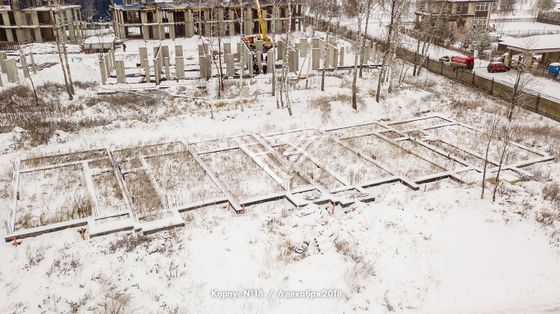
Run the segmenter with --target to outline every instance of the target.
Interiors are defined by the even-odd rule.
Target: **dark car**
[[[504,72],[508,71],[509,69],[506,65],[500,62],[492,62],[488,64],[487,69],[489,73]]]

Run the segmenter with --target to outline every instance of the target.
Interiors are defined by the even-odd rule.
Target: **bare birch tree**
[[[498,135],[499,139],[497,146],[499,156],[498,163],[498,168],[496,173],[495,184],[492,196],[492,201],[495,202],[496,200],[497,192],[501,182],[500,176],[505,162],[506,164],[509,158],[510,150],[512,143],[512,139],[515,132],[516,128],[513,123],[509,122],[500,127]]]
[[[409,3],[408,0],[389,0],[384,3],[389,6],[389,14],[390,20],[387,31],[387,35],[386,35],[384,51],[382,55],[382,61],[379,73],[376,94],[376,102],[380,101],[381,86],[386,75],[391,75],[389,71],[396,56],[396,50],[397,50],[400,38],[400,29],[402,25],[402,21],[403,15],[408,8]],[[391,83],[389,87],[389,93],[391,90]]]
[[[499,115],[496,112],[491,118],[486,121],[486,132],[483,134],[485,143],[486,143],[484,160],[482,177],[481,188],[481,199],[485,198],[484,197],[485,191],[486,178],[489,160],[489,154],[492,144],[496,137],[498,130]]]
[[[57,15],[51,7],[50,12],[50,16],[52,21],[53,29],[53,33],[55,37],[57,47],[57,51],[63,74],[66,89],[70,100],[73,100],[73,88],[71,88],[71,82],[69,79],[69,74],[67,71],[69,68],[65,66],[64,61],[65,59],[67,62],[67,58],[63,58],[63,53],[61,47],[61,41],[60,36],[61,38],[60,27],[58,21]]]

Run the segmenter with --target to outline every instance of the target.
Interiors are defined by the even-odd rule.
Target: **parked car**
[[[489,73],[504,72],[508,71],[509,69],[506,65],[501,62],[490,62],[487,67],[487,69]]]

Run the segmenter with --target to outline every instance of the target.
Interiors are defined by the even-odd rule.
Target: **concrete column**
[[[194,35],[194,21],[193,17],[192,12],[193,11],[189,10],[185,12],[185,25],[186,37],[189,38],[193,37]]]
[[[166,59],[164,58],[169,58],[170,54],[169,56],[169,47],[167,46],[161,46],[162,52],[161,57],[162,57],[164,61]]]
[[[201,79],[205,79],[206,80],[208,75],[207,74],[206,59],[204,55],[200,56],[199,54],[199,59],[200,77]]]
[[[72,10],[68,9],[66,9],[63,11],[66,16],[67,20],[69,33],[70,39],[71,41],[75,41],[76,37],[76,33],[74,27],[74,21],[73,17]]]
[[[256,51],[262,53],[263,51],[263,44],[262,40],[257,40],[255,41]]]
[[[118,61],[115,61],[115,66],[117,78],[117,83],[122,84],[126,83],[126,77],[125,70],[124,61],[120,60],[116,60]]]
[[[263,74],[262,57],[263,56],[262,52],[258,51],[257,50],[256,56],[256,60],[257,66],[259,70],[259,73]]]
[[[212,57],[211,55],[207,55],[206,58],[206,69],[207,77],[209,80],[212,76]]]
[[[237,62],[241,61],[241,53],[243,49],[244,44],[243,44],[239,42],[238,42],[236,46],[237,47],[237,51],[236,55],[233,56],[237,56],[236,60]]]
[[[277,50],[278,57],[277,55],[278,60],[283,60],[285,56],[287,44],[283,41],[279,40],[278,43],[277,48],[278,52]]]
[[[228,23],[229,25],[229,36],[234,36],[236,35],[235,30],[235,22],[230,22]]]
[[[140,15],[142,26],[142,30],[143,38],[144,40],[148,40],[150,39],[149,32],[149,27],[151,27],[147,25],[148,21],[147,16],[147,12],[143,11],[140,11]]]
[[[22,68],[24,76],[24,77],[29,78],[29,70],[27,62],[26,57],[22,50],[20,50],[20,61]]]
[[[204,34],[205,36],[210,37],[212,32],[212,24],[208,23],[205,23],[204,21],[209,21],[211,20],[210,15],[210,11],[208,10],[204,10],[203,13],[204,18],[203,21]]]
[[[30,52],[29,54],[31,62],[32,68],[34,74],[37,74],[37,69],[36,64],[34,60],[34,56],[33,52]]]
[[[0,87],[4,86],[3,85],[1,72],[0,74]]]
[[[183,79],[185,78],[184,71],[184,61],[183,56],[176,56],[175,59],[175,63],[176,79],[178,80]]]
[[[332,50],[332,62],[331,66],[336,70],[338,67],[338,50],[336,46],[334,46]]]
[[[527,68],[531,67],[532,63],[533,54],[532,53],[528,53],[526,56],[526,57],[524,61],[525,65]]]
[[[249,55],[247,55],[246,58],[248,71],[249,73],[249,77],[254,77],[254,66],[253,58]]]
[[[154,67],[155,81],[156,85],[159,85],[161,81],[161,65],[160,61],[156,58],[154,58],[153,65],[154,63]]]
[[[245,12],[244,15],[244,23],[245,34],[254,34],[254,26],[252,16],[252,11],[251,7],[248,7]]]
[[[151,82],[150,71],[149,61],[146,56],[146,59],[143,61],[145,70],[145,81],[146,83],[150,83]]]
[[[227,42],[226,42],[224,43],[223,44],[223,50],[224,54],[231,54],[231,43]]]
[[[101,77],[101,81],[102,85],[106,84],[107,76],[107,71],[104,58],[99,60],[100,73]]]
[[[233,55],[230,53],[228,53],[224,55],[226,66],[226,73],[228,77],[233,77],[235,72]]]
[[[169,57],[164,57],[164,62],[165,70],[166,80],[171,80],[170,66],[169,61]]]
[[[363,59],[361,60],[361,64],[367,64],[370,59],[371,52],[371,48],[368,46],[366,46],[362,48],[363,50]]]
[[[320,48],[320,40],[317,38],[313,38],[312,41],[312,48]]]
[[[373,43],[372,44],[371,57],[371,61],[375,63],[377,60],[377,44],[375,42]]]
[[[289,50],[288,53],[288,64],[289,72],[297,72],[297,71],[299,68],[298,63],[299,65],[299,52],[296,50]]]
[[[102,58],[103,60],[103,64],[105,67],[105,71],[107,79],[111,74],[112,72],[112,69],[110,63],[110,56],[108,53]]]
[[[302,38],[301,37],[299,45],[300,49],[300,57],[303,57],[307,55],[309,46],[307,40],[308,39]]]
[[[31,11],[32,24],[35,26],[34,31],[35,42],[41,43],[42,41],[43,43],[42,37],[39,26],[38,12],[36,11]]]
[[[0,51],[0,71],[3,73],[7,73],[7,71],[5,65],[5,61],[7,58],[6,52],[4,51]]]
[[[272,49],[267,52],[267,72],[271,74],[274,69],[275,65],[275,53]]]
[[[339,52],[339,66],[342,67],[344,66],[345,48],[344,47],[340,47]]]
[[[321,52],[320,48],[312,48],[312,70],[319,70],[320,68]]]
[[[176,37],[175,32],[174,15],[173,11],[169,11],[168,14],[168,20],[170,24],[168,25],[169,29],[169,38],[171,39],[175,39]]]
[[[175,48],[175,56],[178,57],[183,57],[183,50],[182,45],[176,45]]]
[[[240,75],[244,77],[246,76],[245,71],[245,66],[246,66],[245,62],[245,58],[242,53],[238,53],[239,57],[240,73]]]
[[[148,59],[147,48],[145,47],[139,47],[139,52],[140,62],[142,67],[145,67]]]

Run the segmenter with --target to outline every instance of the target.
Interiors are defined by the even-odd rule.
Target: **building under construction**
[[[241,34],[255,34],[259,32],[259,23],[257,5],[256,1],[188,1],[181,1],[158,3],[129,3],[115,4],[111,7],[115,36],[120,39],[171,39],[179,37],[191,37],[195,35],[212,36],[231,36]],[[260,7],[263,15],[265,31],[271,32],[274,24],[275,31],[279,33],[286,31],[290,25],[289,20],[291,15],[291,30],[301,30],[303,19],[303,6],[302,1],[293,1],[289,3],[285,0],[260,0]],[[276,10],[273,9],[276,2]]]
[[[39,42],[52,41],[56,40],[55,27],[57,27],[61,30],[59,33],[62,41],[74,41],[82,38],[81,23],[82,19],[81,12],[81,7],[78,5],[65,5],[60,3],[60,1],[24,0],[12,0],[8,1],[3,1],[0,7],[0,42],[17,43]]]

